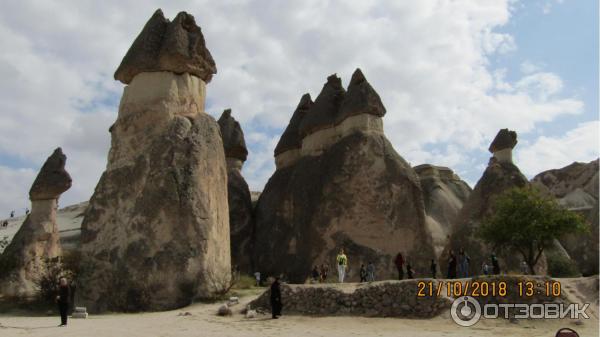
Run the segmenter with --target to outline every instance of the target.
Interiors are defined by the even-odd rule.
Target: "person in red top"
[[[399,276],[399,280],[402,280],[404,276],[403,267],[404,263],[404,259],[401,253],[402,252],[399,252],[396,257],[395,260],[395,264],[397,268]]]

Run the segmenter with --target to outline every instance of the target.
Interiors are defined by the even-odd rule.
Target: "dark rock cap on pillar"
[[[515,147],[517,143],[517,133],[506,128],[500,130],[490,145],[488,150],[492,153],[505,149],[509,148],[511,149]]]
[[[239,123],[231,115],[231,109],[225,109],[218,121],[220,128],[226,157],[234,158],[246,161],[248,152],[246,146],[243,132]]]
[[[300,149],[302,139],[299,134],[299,126],[306,113],[312,106],[314,104],[309,93],[305,93],[302,97],[291,118],[289,123],[281,137],[274,151],[275,156],[291,149]]]
[[[197,76],[206,82],[210,81],[213,75],[217,72],[215,63],[209,51],[206,47],[203,35],[193,16],[185,12],[180,12],[172,22],[165,18],[161,9],[158,9],[148,21],[129,49],[115,73],[114,78],[128,85],[136,75],[142,72],[168,71],[180,74],[187,73]]]
[[[335,125],[336,118],[345,94],[345,91],[341,83],[341,79],[334,74],[328,77],[326,82],[311,108],[307,112],[300,125],[299,132],[302,137],[322,129],[324,129]]]
[[[58,198],[61,194],[70,188],[72,184],[72,180],[69,174],[65,169],[66,157],[63,153],[61,147],[55,149],[51,156],[48,157],[37,176],[29,192],[30,200],[42,200]]]
[[[337,117],[338,123],[349,117],[365,113],[380,117],[384,117],[386,110],[379,96],[366,79],[361,70],[358,67],[353,74],[341,107],[340,112]]]

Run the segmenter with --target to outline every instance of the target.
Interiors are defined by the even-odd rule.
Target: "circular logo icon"
[[[468,327],[473,325],[477,323],[481,316],[481,307],[479,303],[472,297],[468,296],[464,296],[455,299],[451,307],[451,315],[454,322],[461,326]]]

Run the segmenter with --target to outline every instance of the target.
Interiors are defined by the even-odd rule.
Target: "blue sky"
[[[388,112],[384,119],[385,132],[399,154],[413,165],[427,163],[451,167],[472,186],[480,178],[490,155],[486,149],[500,127],[518,131],[519,143],[515,149],[515,162],[529,178],[546,169],[562,167],[574,161],[589,161],[598,158],[598,2],[590,0],[476,1],[423,0],[417,2],[312,0],[300,1],[188,0],[139,2],[131,0],[38,2],[6,1],[0,16],[0,39],[5,47],[0,53],[0,190],[0,216],[15,208],[19,214],[28,204],[27,193],[40,166],[55,147],[62,146],[75,185],[61,197],[61,206],[89,199],[105,165],[110,142],[108,127],[115,121],[123,86],[111,76],[136,35],[156,8],[162,8],[167,18],[184,9],[196,16],[219,71],[207,88],[207,112],[218,118],[222,110],[230,107],[244,129],[250,153],[243,172],[252,189],[259,191],[274,171],[273,150],[301,95],[308,91],[315,99],[328,75],[336,72],[346,86],[354,69],[359,66],[381,97]]]

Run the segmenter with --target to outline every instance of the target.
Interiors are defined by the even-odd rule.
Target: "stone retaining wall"
[[[549,277],[531,276],[507,276],[503,275],[470,279],[448,280],[423,279],[419,280],[386,281],[366,283],[328,284],[306,284],[302,285],[294,284],[281,284],[282,300],[285,314],[315,315],[319,316],[348,315],[378,317],[431,318],[449,310],[455,297],[448,296],[447,286],[449,282],[460,282],[463,286],[469,281],[472,290],[473,282],[486,283],[489,290],[489,296],[474,296],[482,306],[488,303],[570,303],[563,288],[559,297],[545,296],[545,281],[554,281]],[[270,311],[270,291],[268,290],[250,304],[252,308],[262,308]],[[531,296],[519,295],[519,282],[534,282],[534,292]],[[417,296],[419,289],[418,285],[419,281],[431,282],[433,290],[433,296],[428,296],[429,288],[425,288],[424,292],[426,296]],[[501,282],[506,282],[506,291],[505,295],[492,294],[492,284],[497,285]],[[435,291],[440,283],[442,290],[438,295]],[[511,317],[514,310],[509,310]],[[470,289],[469,295],[473,295]]]
[[[407,280],[403,281],[388,281],[358,284],[295,285],[281,284],[284,313],[316,315],[350,315],[380,317],[400,317],[427,318],[436,316],[445,310],[449,309],[452,303],[451,299],[444,296],[436,297],[417,297],[417,280]],[[257,299],[250,303],[252,308],[264,308],[270,310],[269,289]]]

